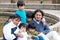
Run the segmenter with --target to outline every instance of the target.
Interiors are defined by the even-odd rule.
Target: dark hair
[[[33,12],[31,11],[29,11],[25,12],[28,14],[26,14],[27,18],[32,18],[32,16]]]
[[[42,10],[38,9],[36,10],[35,10],[32,16],[32,18],[34,18],[36,13],[39,12],[42,14],[42,18],[44,16],[44,12]]]
[[[20,20],[20,17],[16,14],[15,14],[11,16],[13,18],[11,19],[19,18]]]
[[[32,29],[36,29],[35,25],[34,24],[33,22],[32,24],[28,24],[28,29],[31,28]]]
[[[17,7],[22,6],[26,5],[25,4],[23,0],[19,0],[17,3]]]
[[[22,26],[25,27],[26,27],[26,24],[24,23],[19,23],[21,24],[17,27],[21,28]]]
[[[12,19],[12,15],[10,16],[9,17],[8,19]]]

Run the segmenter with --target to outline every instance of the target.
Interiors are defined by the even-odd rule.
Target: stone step
[[[34,3],[26,3],[26,5],[25,9],[46,9],[57,10],[57,9],[60,10],[60,4],[46,4]],[[11,8],[16,9],[17,8],[16,3],[10,3],[6,4],[8,3],[3,4],[5,3],[0,3],[0,8]]]
[[[60,20],[55,16],[47,14],[45,14],[46,18],[45,16],[47,23],[51,23],[54,24],[58,22]],[[0,12],[1,17],[2,15],[7,16],[9,16],[16,13],[14,12]]]
[[[9,16],[15,13],[13,12],[0,12],[0,16]]]
[[[0,8],[0,12],[15,12],[17,9],[18,8]]]

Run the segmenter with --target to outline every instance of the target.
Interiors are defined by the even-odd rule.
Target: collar
[[[10,21],[11,26],[16,27],[18,26],[16,25],[11,21],[11,23]]]
[[[20,9],[17,10],[23,11],[23,8],[22,10]]]
[[[33,19],[38,25],[40,22],[39,20],[39,22],[35,20],[37,19],[33,18]]]

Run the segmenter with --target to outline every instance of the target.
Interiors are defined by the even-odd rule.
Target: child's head
[[[34,24],[29,24],[28,27],[28,31],[31,33],[35,32],[36,28]]]
[[[15,25],[19,25],[18,24],[20,21],[20,17],[17,15],[12,15],[12,21]]]
[[[22,10],[22,8],[23,10],[25,5],[24,1],[20,0],[17,2],[17,7]]]
[[[27,15],[27,22],[30,22],[32,19],[32,13],[33,15],[32,11],[27,11],[26,14],[27,12],[26,17]]]
[[[22,23],[21,22],[19,26],[18,26],[21,32],[22,30],[22,32],[26,31],[26,24]]]

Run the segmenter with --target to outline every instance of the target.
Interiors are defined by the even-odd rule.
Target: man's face
[[[12,19],[12,20],[15,25],[19,25],[18,24],[20,20],[19,18],[14,18],[16,19]]]
[[[42,17],[42,14],[39,12],[38,11],[35,15],[35,17],[36,21],[40,21]]]
[[[24,9],[24,6],[19,6],[19,8],[20,10]]]

